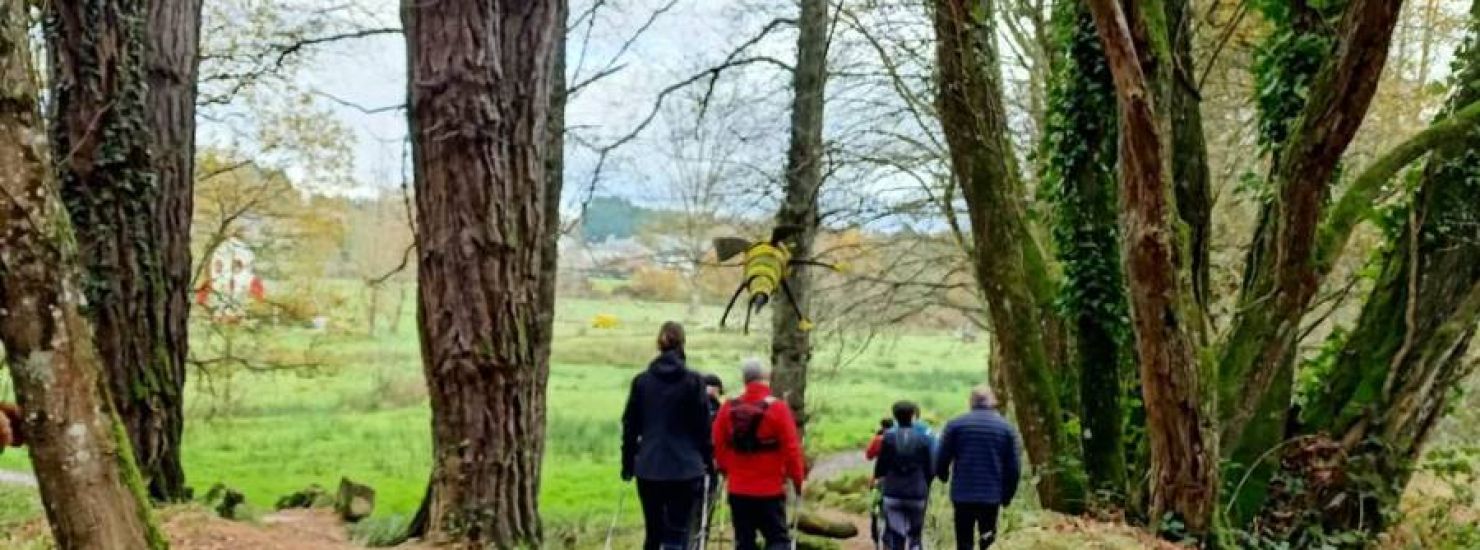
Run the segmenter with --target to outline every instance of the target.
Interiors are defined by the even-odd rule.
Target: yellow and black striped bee
[[[749,291],[750,297],[747,305],[743,331],[747,334],[752,313],[758,312],[770,301],[772,296],[778,289],[785,293],[799,319],[799,329],[809,331],[814,325],[801,311],[786,280],[791,268],[804,265],[812,265],[837,270],[838,266],[807,259],[793,258],[789,241],[801,233],[802,228],[794,226],[778,226],[773,231],[769,241],[753,241],[736,237],[715,238],[714,243],[718,261],[725,262],[743,254],[743,280],[729,301],[720,320],[720,329],[724,328],[727,318],[741,294]]]

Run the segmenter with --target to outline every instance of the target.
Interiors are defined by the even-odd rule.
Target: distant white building
[[[265,300],[265,286],[254,270],[255,255],[245,242],[232,236],[220,244],[211,255],[206,273],[206,278],[196,292],[196,302],[210,311],[215,321],[236,321],[244,317],[249,300]]]

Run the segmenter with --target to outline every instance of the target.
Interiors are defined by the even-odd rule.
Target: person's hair
[[[660,352],[664,352],[677,351],[681,353],[684,351],[685,343],[685,334],[683,326],[677,322],[667,321],[661,327],[657,339],[657,346]]]
[[[769,374],[766,369],[764,364],[760,359],[752,357],[742,361],[741,368],[741,372],[744,383],[750,383],[767,379]]]
[[[712,373],[704,375],[704,384],[708,387],[714,387],[723,392],[723,381],[719,376]]]
[[[973,388],[970,395],[970,406],[973,408],[997,408],[998,402],[992,389],[986,385],[980,385]]]
[[[895,423],[893,418],[885,417],[880,420],[880,430],[887,430],[894,427]]]
[[[908,401],[899,401],[894,404],[892,408],[893,416],[899,426],[904,427],[908,427],[912,425],[914,420],[918,413],[918,408],[916,404]]]

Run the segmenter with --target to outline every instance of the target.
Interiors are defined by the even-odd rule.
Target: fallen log
[[[858,535],[858,528],[853,523],[832,518],[825,514],[810,510],[803,510],[800,514],[797,527],[800,532],[819,537],[842,540],[852,538]]]

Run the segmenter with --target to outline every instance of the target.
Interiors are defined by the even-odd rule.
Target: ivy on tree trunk
[[[1133,2],[1122,6],[1118,0],[1089,0],[1090,5],[1115,84],[1119,110],[1120,218],[1131,315],[1144,399],[1150,448],[1151,520],[1158,521],[1169,515],[1179,521],[1191,536],[1214,536],[1218,485],[1217,434],[1207,409],[1197,349],[1190,332],[1187,298],[1179,280],[1171,183],[1172,164],[1165,156],[1163,126],[1159,121],[1148,72],[1146,51],[1157,35],[1135,31],[1146,28],[1146,18],[1160,15]]]
[[[87,298],[84,313],[92,320],[109,396],[133,445],[137,461],[152,491],[160,499],[177,498],[184,492],[179,460],[184,341],[179,318],[169,327],[170,291],[185,292],[171,285],[165,274],[165,239],[167,234],[177,248],[188,245],[188,230],[178,235],[179,198],[173,198],[168,215],[160,219],[162,195],[151,150],[151,105],[146,78],[146,4],[127,0],[60,0],[46,4],[46,33],[49,43],[52,114],[51,135],[62,199],[75,226],[83,272],[82,287]],[[194,116],[189,106],[189,114],[175,115],[154,111],[153,116]],[[163,139],[180,142],[173,132]]]
[[[974,243],[974,272],[988,304],[988,316],[994,332],[995,357],[1001,361],[992,368],[1003,369],[1028,457],[1039,472],[1038,495],[1046,508],[1073,513],[1083,508],[1086,492],[1081,454],[1075,437],[1065,427],[1055,362],[1053,331],[1044,329],[1057,322],[1043,297],[1052,291],[1043,256],[1026,222],[1024,189],[1007,136],[1007,125],[993,24],[995,13],[992,0],[937,0],[933,7],[937,42],[938,110],[949,150],[952,170],[966,200]]]
[[[1308,404],[1300,418],[1302,434],[1331,438],[1343,451],[1342,473],[1337,484],[1317,487],[1323,513],[1317,520],[1329,527],[1380,533],[1398,503],[1424,446],[1453,396],[1452,388],[1472,373],[1477,363],[1468,353],[1480,319],[1480,203],[1480,126],[1470,123],[1467,130],[1443,141],[1430,153],[1419,180],[1416,196],[1399,210],[1401,223],[1390,232],[1391,240],[1382,254],[1381,271],[1354,328],[1336,342],[1339,351],[1324,364],[1316,365],[1321,383],[1305,390]],[[1472,3],[1469,38],[1456,55],[1455,88],[1436,128],[1480,106],[1480,2]],[[1284,472],[1286,480],[1299,472]]]
[[[22,1],[0,4],[0,166],[7,167],[0,177],[0,340],[24,417],[31,459],[56,545],[63,550],[130,548],[166,549],[167,545],[154,522],[128,439],[103,390],[104,360],[93,345],[91,326],[77,308],[81,298],[77,254],[71,224],[56,192],[30,58],[27,7]]]
[[[1054,41],[1061,58],[1054,63],[1055,73],[1049,83],[1044,184],[1054,204],[1053,235],[1064,275],[1058,304],[1072,327],[1073,361],[1078,372],[1081,433],[1085,467],[1092,498],[1110,506],[1124,506],[1128,492],[1123,368],[1130,364],[1128,313],[1120,262],[1115,167],[1117,144],[1114,86],[1085,0],[1060,0],[1054,12]]]

